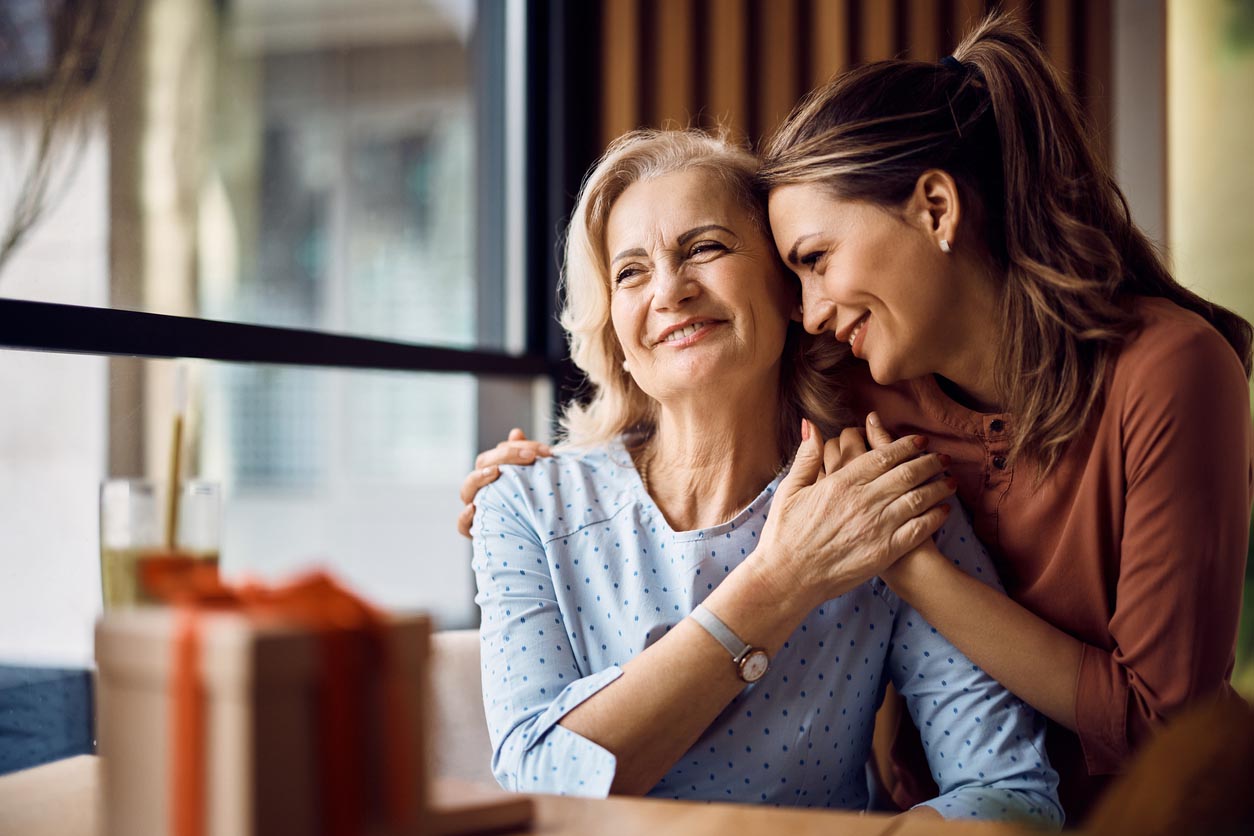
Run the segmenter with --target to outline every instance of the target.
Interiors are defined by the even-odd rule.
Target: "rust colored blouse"
[[[858,411],[876,409],[893,434],[922,433],[931,438],[931,451],[950,454],[959,493],[1013,600],[1086,644],[1075,685],[1077,734],[1051,722],[1047,741],[1069,822],[1080,822],[1099,790],[1159,724],[1186,703],[1230,687],[1254,492],[1249,385],[1236,352],[1204,319],[1165,300],[1148,298],[1136,301],[1143,325],[1117,359],[1101,412],[1045,480],[1037,485],[1032,463],[1006,463],[1014,415],[974,413],[948,397],[931,376],[885,387],[874,384],[864,364],[857,365],[853,395]]]

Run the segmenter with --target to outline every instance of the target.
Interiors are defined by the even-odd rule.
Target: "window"
[[[556,5],[466,0],[386,0],[349,4],[324,0],[162,0],[120,8],[121,23],[95,11],[92,37],[115,55],[69,86],[73,108],[57,135],[84,138],[58,147],[52,158],[56,198],[0,273],[0,378],[13,402],[5,412],[0,460],[7,523],[0,531],[0,658],[87,663],[100,602],[96,490],[102,478],[162,475],[167,458],[176,364],[189,365],[193,392],[187,439],[191,474],[223,482],[226,501],[222,557],[223,571],[277,577],[323,562],[384,606],[431,609],[445,627],[469,626],[476,619],[468,544],[456,534],[457,487],[475,452],[518,424],[543,434],[549,427],[565,347],[554,323],[555,239],[589,154],[573,153],[560,116],[566,90],[577,84],[563,64],[579,16]],[[19,174],[32,167],[43,106],[54,91],[64,43],[32,71],[0,66],[0,82],[15,93],[0,100],[0,165]],[[84,4],[17,3],[0,24],[53,37]],[[0,183],[0,213],[15,201],[18,177]]]

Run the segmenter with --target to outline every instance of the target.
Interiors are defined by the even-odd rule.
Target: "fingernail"
[[[542,454],[547,455],[551,455],[551,447],[546,444],[540,446],[539,450]]]
[[[927,448],[929,442],[926,436],[919,435],[914,438],[914,444],[918,450],[922,450]]]
[[[809,440],[810,436],[810,430],[809,423],[804,417],[801,421],[801,435],[803,440]]]
[[[870,412],[867,417],[867,421],[869,425],[875,428],[879,428],[882,426],[880,418],[876,412]]]
[[[939,454],[939,459],[943,467],[947,468],[951,465],[952,460],[950,456],[946,454]]]
[[[950,477],[945,480],[945,484],[952,490],[956,490],[958,485],[956,478]]]
[[[489,477],[493,475],[494,468],[491,466],[482,468],[481,475],[485,477]]]
[[[942,513],[945,517],[951,512],[952,506],[947,504],[941,506]]]

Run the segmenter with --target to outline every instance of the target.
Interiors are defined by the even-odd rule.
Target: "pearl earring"
[[[628,360],[624,360],[621,365],[624,372],[630,372],[630,368]]]
[[[941,239],[939,244],[940,248],[943,253],[948,254],[952,253],[952,249],[950,244],[947,239]]]

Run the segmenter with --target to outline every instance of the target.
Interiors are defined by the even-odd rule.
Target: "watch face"
[[[769,658],[765,651],[758,649],[754,649],[741,661],[740,672],[741,678],[748,683],[756,682],[766,673],[769,667]]]

